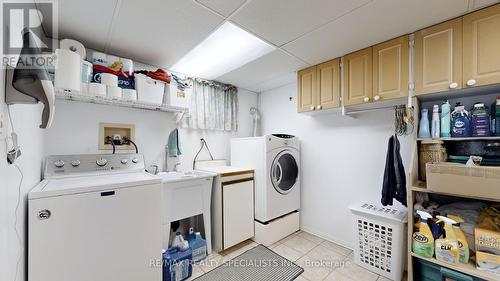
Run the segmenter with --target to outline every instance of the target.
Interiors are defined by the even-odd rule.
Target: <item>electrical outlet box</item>
[[[135,142],[135,125],[131,124],[104,123],[100,123],[98,144],[100,150],[111,150],[113,149],[112,145],[106,143],[107,137],[124,139],[125,137]],[[116,150],[132,150],[135,148],[129,144],[124,144],[122,145],[115,145]]]

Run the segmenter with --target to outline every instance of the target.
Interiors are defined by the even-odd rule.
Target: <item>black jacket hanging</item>
[[[381,202],[383,206],[393,205],[393,199],[395,199],[405,206],[407,206],[406,177],[406,176],[400,153],[400,144],[398,139],[395,135],[390,137],[388,144],[388,146],[382,191],[382,197]]]

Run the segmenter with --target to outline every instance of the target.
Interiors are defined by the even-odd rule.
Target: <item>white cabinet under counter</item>
[[[248,239],[254,237],[254,170],[243,169],[227,166],[219,166],[217,167],[210,167],[198,168],[208,171],[213,172],[218,174],[213,183],[212,198],[212,242],[213,250],[217,252],[223,251]]]

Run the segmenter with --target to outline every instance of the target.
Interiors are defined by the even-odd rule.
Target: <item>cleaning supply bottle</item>
[[[467,239],[465,235],[460,226],[460,224],[464,222],[464,220],[460,217],[452,215],[448,215],[448,217],[458,223],[454,224],[453,225],[453,229],[457,238],[458,242],[459,250],[459,262],[461,263],[468,264],[469,262],[469,253],[470,255]]]
[[[194,262],[197,262],[203,260],[207,255],[207,244],[205,240],[201,237],[201,233],[199,232],[194,232],[192,235],[190,234],[187,239],[188,242],[193,254],[192,258]]]
[[[459,247],[457,238],[453,229],[453,224],[457,224],[454,220],[443,216],[438,216],[439,220],[445,223],[444,227],[445,231],[444,237],[440,238],[435,241],[435,255],[437,260],[453,264],[457,264],[459,261]]]
[[[495,134],[496,136],[500,136],[500,97],[499,95],[496,99],[495,114],[494,122],[495,124]]]
[[[471,113],[472,117],[471,120],[472,132],[472,136],[477,137],[483,137],[490,136],[490,116],[487,109],[483,103],[475,103],[473,109]]]
[[[180,233],[181,232],[177,232],[175,237],[172,243],[172,247],[176,248],[182,251],[184,251],[188,249],[189,247],[189,245],[187,241],[185,241],[183,237]]]
[[[428,225],[428,220],[432,219],[432,216],[426,212],[418,210],[417,209],[416,213],[420,216],[421,220],[419,231],[413,234],[413,238],[412,249],[414,253],[420,256],[428,258],[432,258],[434,253],[434,239],[430,229]]]
[[[457,103],[454,110],[451,115],[452,121],[451,127],[452,127],[451,133],[452,137],[470,137],[471,135],[470,121],[469,114],[465,109],[465,107],[459,103]]]
[[[428,110],[424,108],[421,111],[421,117],[419,125],[419,129],[418,136],[420,138],[431,138],[429,127]]]
[[[442,105],[441,106],[441,134],[440,132],[441,137],[445,138],[449,138],[451,135],[450,130],[451,132],[451,106],[448,100],[444,100]]]
[[[433,107],[433,111],[431,125],[431,135],[433,139],[440,138],[440,120],[439,107],[438,105],[434,105]]]

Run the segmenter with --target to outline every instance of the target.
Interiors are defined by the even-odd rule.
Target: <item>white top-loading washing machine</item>
[[[251,168],[255,170],[255,219],[261,223],[265,223],[300,209],[300,147],[299,140],[295,136],[283,134],[274,134],[261,137],[243,138],[231,139],[231,165]]]
[[[28,193],[28,277],[30,281],[71,281],[147,280],[154,281],[161,280],[162,273],[161,204],[161,178],[145,173],[143,156],[136,154],[114,154],[112,155],[83,155],[49,156],[45,162],[44,180]]]

